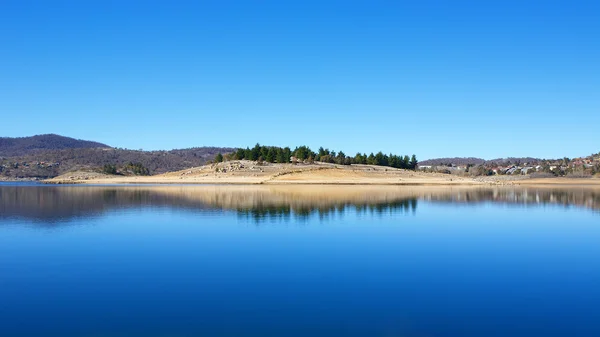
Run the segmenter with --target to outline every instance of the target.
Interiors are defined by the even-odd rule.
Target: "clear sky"
[[[417,155],[419,159],[452,156],[475,156],[489,159],[507,156],[570,157],[600,152],[600,4],[596,1],[325,1],[81,1],[49,1],[1,0],[0,5],[0,136],[25,136],[52,133],[103,142],[116,147],[162,149],[208,146],[296,145],[323,146],[348,153],[379,151]]]

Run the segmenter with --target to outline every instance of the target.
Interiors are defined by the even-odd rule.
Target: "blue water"
[[[598,196],[595,191],[518,191],[519,196],[495,198],[484,190],[465,199],[453,191],[442,197],[407,196],[371,202],[328,199],[305,201],[300,197],[282,202],[283,192],[236,192],[231,194],[181,187],[167,193],[152,188],[4,186],[0,186],[0,336],[417,336],[600,336],[600,214],[597,210]],[[248,208],[247,200],[261,199]],[[513,191],[504,191],[502,195],[513,195]],[[540,196],[551,202],[539,202]]]

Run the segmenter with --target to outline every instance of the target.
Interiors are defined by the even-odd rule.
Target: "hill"
[[[26,155],[41,150],[51,150],[89,148],[109,148],[108,145],[97,142],[83,140],[52,134],[46,134],[42,135],[37,135],[29,137],[19,137],[15,138],[5,137],[0,137],[0,156],[6,157]]]
[[[458,165],[456,166],[463,165],[467,165],[471,164],[476,165],[480,165],[486,162],[486,160],[480,158],[468,157],[456,157],[452,158],[441,158],[431,159],[419,162],[419,165],[424,166],[437,166]]]
[[[346,165],[318,162],[309,163],[305,162],[291,163],[270,163],[262,161],[240,160],[216,163],[163,174],[148,176],[130,176],[106,175],[93,172],[73,172],[45,181],[51,183],[124,184],[130,183],[135,184],[247,184],[309,184],[392,185],[456,185],[460,184],[473,185],[481,185],[482,183],[473,179],[453,176],[437,173],[428,173],[382,166],[358,164]]]
[[[525,163],[532,164],[538,164],[545,160],[544,159],[529,157],[508,157],[506,158],[499,158],[491,160],[486,161],[486,164],[498,164],[502,165],[513,164],[521,164]]]
[[[149,174],[158,174],[203,165],[212,160],[217,153],[231,153],[236,149],[217,147],[201,147],[163,151],[148,151],[121,149],[113,148],[101,143],[75,139],[52,134],[18,138],[0,138],[0,179],[8,179],[21,178],[42,179],[55,177],[74,170],[99,170],[105,165],[113,165],[117,167],[123,167],[130,163],[139,164],[147,170]]]
[[[424,166],[449,166],[453,165],[457,166],[468,165],[483,165],[500,164],[505,165],[509,163],[513,164],[522,163],[536,164],[544,160],[531,157],[517,157],[499,158],[491,160],[486,160],[481,158],[469,157],[456,157],[452,158],[439,158],[426,160],[419,162],[419,165]]]
[[[52,178],[70,171],[83,169],[98,170],[107,164],[122,167],[129,163],[138,163],[147,168],[149,174],[158,174],[203,165],[214,159],[216,154],[234,152],[232,148],[204,147],[165,151],[143,151],[109,148],[87,148],[52,150],[41,150],[26,155],[0,158],[0,176],[5,179],[18,178]]]

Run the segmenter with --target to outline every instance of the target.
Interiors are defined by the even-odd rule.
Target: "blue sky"
[[[47,132],[103,142],[116,147],[162,149],[208,146],[296,145],[323,146],[349,153],[378,151],[415,154],[421,159],[451,156],[475,156],[489,159],[507,156],[570,157],[600,152],[600,5],[594,2],[568,1],[257,1],[47,1],[5,0],[0,3],[0,136],[25,136]]]

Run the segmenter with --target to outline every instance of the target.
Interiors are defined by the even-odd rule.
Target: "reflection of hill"
[[[460,203],[499,202],[526,206],[542,204],[574,205],[600,210],[600,190],[591,188],[517,188],[441,187],[357,186],[292,186],[282,185],[258,186],[170,186],[0,186],[0,218],[17,217],[35,221],[53,222],[63,219],[95,216],[111,210],[141,207],[166,207],[202,211],[208,209],[233,210],[259,221],[266,218],[304,217],[313,214],[324,217],[351,208],[359,212],[416,211],[417,199],[435,202]]]
[[[460,203],[497,202],[518,205],[543,205],[550,204],[568,206],[577,206],[589,208],[595,210],[600,210],[600,189],[580,187],[576,188],[531,187],[527,188],[501,188],[479,189],[471,189],[457,190],[453,193],[434,193],[427,196],[423,196],[423,199],[437,202]]]
[[[11,217],[19,217],[39,221],[53,221],[75,217],[86,217],[98,215],[113,209],[123,209],[133,207],[156,206],[171,206],[200,208],[206,208],[206,206],[191,202],[169,195],[154,192],[150,189],[142,189],[99,187],[90,187],[68,186],[63,187],[45,186],[29,186],[25,187],[13,186],[1,186],[0,191],[0,218]]]

